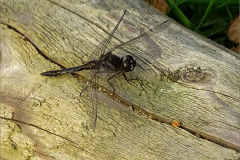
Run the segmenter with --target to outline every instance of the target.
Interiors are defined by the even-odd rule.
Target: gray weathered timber
[[[78,95],[87,82],[79,80],[79,76],[69,74],[57,77],[44,77],[39,74],[45,71],[80,65],[85,61],[91,52],[107,35],[114,27],[125,9],[129,11],[114,38],[113,43],[118,43],[139,35],[139,28],[151,28],[168,18],[144,2],[135,0],[131,1],[107,1],[81,1],[75,2],[59,1],[2,0],[1,5],[1,159],[8,159],[145,159],[239,159],[239,127],[239,56],[227,49],[190,31],[176,23],[172,23],[169,28],[151,38],[158,45],[161,51],[153,54],[160,65],[167,67],[176,75],[172,80],[156,77],[153,84],[145,85],[145,90],[140,96],[138,89],[123,81],[132,102],[137,106],[134,112],[118,101],[109,97],[105,92],[99,92],[99,103],[97,127],[94,133],[88,124],[91,118],[88,113],[93,101],[88,97],[89,88],[82,97]],[[181,127],[174,128],[168,124],[175,119],[181,122]],[[85,77],[85,72],[76,74]],[[157,119],[166,123],[161,123],[153,119]],[[103,82],[99,82],[102,86],[106,86]]]

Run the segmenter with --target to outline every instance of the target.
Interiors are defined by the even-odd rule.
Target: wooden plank
[[[123,1],[97,1],[90,3],[77,2],[73,3],[62,1],[42,1],[34,2],[26,0],[13,2],[7,1],[1,1],[1,45],[2,49],[1,90],[1,140],[2,158],[9,159],[26,159],[31,157],[46,159],[174,159],[227,159],[238,159],[240,155],[235,152],[239,149],[239,86],[239,72],[238,68],[239,56],[235,56],[232,52],[210,41],[205,39],[174,23],[170,27],[144,42],[154,41],[159,47],[160,52],[154,52],[158,69],[169,68],[174,75],[165,75],[159,74],[160,79],[154,79],[151,84],[144,84],[142,94],[140,95],[139,86],[133,86],[122,79],[119,79],[124,85],[131,102],[135,104],[135,113],[115,99],[108,97],[110,87],[103,82],[98,82],[106,91],[99,94],[99,109],[97,127],[95,133],[90,126],[92,101],[88,95],[92,88],[88,89],[82,97],[78,95],[86,83],[80,80],[78,75],[85,76],[85,72],[74,75],[65,75],[58,77],[44,77],[39,74],[47,70],[58,69],[62,66],[69,67],[80,65],[87,60],[90,53],[99,42],[104,39],[116,24],[125,9],[130,10],[111,43],[120,43],[120,39],[125,41],[139,34],[139,26],[151,28],[167,19],[152,8],[148,7],[144,2],[136,1],[127,2]],[[181,122],[181,128],[174,128],[169,125],[174,118]],[[118,96],[122,96],[126,102],[130,100],[119,92]],[[144,9],[139,10],[142,5],[146,5]],[[152,77],[151,73],[146,72],[147,76]],[[156,121],[166,122],[165,124]]]

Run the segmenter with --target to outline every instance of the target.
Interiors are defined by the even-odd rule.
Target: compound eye
[[[126,59],[133,60],[133,57],[129,55],[126,55]]]
[[[126,58],[123,62],[123,68],[125,72],[127,72],[131,71],[135,68],[136,64],[136,62],[133,58],[132,56],[128,55],[126,55]]]
[[[127,59],[126,60],[125,59],[123,63],[124,69],[124,71],[127,72],[132,71],[135,67],[136,63],[135,60],[131,60]]]
[[[126,61],[125,59],[123,63],[124,69],[124,71],[127,72],[131,71],[132,65],[128,59]]]

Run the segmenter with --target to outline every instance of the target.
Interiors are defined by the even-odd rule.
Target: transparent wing
[[[134,47],[134,44],[137,43],[137,42],[143,40],[140,38],[146,37],[144,36],[148,36],[150,37],[160,32],[169,26],[172,22],[173,21],[167,20],[162,23],[147,31],[134,38],[131,39],[126,42],[121,43],[121,44],[114,47],[107,51],[108,52],[112,52],[116,50],[117,49],[123,49],[130,46],[131,48]],[[144,58],[147,55],[141,54],[139,56]],[[141,51],[144,53],[148,54],[147,52]],[[153,59],[156,57],[152,57]],[[150,54],[149,56],[151,56]]]
[[[106,39],[105,39],[101,42],[99,46],[97,46],[95,50],[91,53],[90,57],[94,57],[96,54],[98,59],[102,54],[104,54],[108,46],[111,41],[111,40],[119,25],[127,11],[125,9],[124,13],[120,19],[118,23],[111,32]],[[90,97],[91,97],[92,101],[92,110],[89,110],[89,113],[93,120],[93,122],[89,124],[92,128],[94,132],[96,128],[98,110],[99,106],[98,96],[98,92],[96,89],[92,89]],[[106,72],[106,71],[100,64],[100,68],[98,69],[92,70],[92,73],[87,76],[87,79],[89,79],[93,86],[94,85],[98,84],[98,79],[97,75],[100,74],[101,74],[101,79],[105,79],[108,77],[103,75],[105,74],[100,73],[102,72]],[[88,83],[87,86],[86,85],[85,90],[89,85]],[[100,61],[99,63],[101,63]]]
[[[90,55],[89,58],[90,56],[89,60],[95,60],[95,59],[100,57],[100,55],[105,53],[107,52],[105,52],[108,47],[109,43],[110,45],[111,40],[114,35],[114,34],[119,26],[121,21],[122,21],[125,14],[126,14],[127,10],[125,10],[124,13],[120,19],[118,23],[110,33],[107,38],[106,38],[101,42],[100,43],[93,51]]]
[[[155,59],[162,55],[161,54],[158,49],[155,50],[150,52],[151,49],[154,48],[150,43],[146,43],[149,41],[150,37],[155,35],[163,30],[169,26],[172,22],[173,21],[167,20],[162,23],[147,31],[138,36],[112,48],[106,52],[112,52],[113,54],[122,55],[127,55],[127,54],[131,55],[136,59],[137,65],[147,70],[149,69],[154,73],[151,73],[157,75],[157,72],[159,72],[163,75],[167,77],[172,74],[169,69],[162,65],[158,62]],[[148,37],[148,40],[145,38]]]
[[[106,47],[107,48],[112,38],[124,15],[123,15],[119,22],[109,36],[101,45],[104,48],[99,50],[101,54],[111,52],[121,57],[125,55],[131,55],[136,58],[137,64],[138,64],[134,70],[134,71],[126,73],[126,77],[123,76],[122,73],[118,74],[114,71],[114,68],[110,69],[105,67],[101,67],[99,71],[101,74],[101,80],[107,81],[110,77],[114,77],[108,83],[113,91],[119,96],[123,98],[129,102],[132,103],[130,94],[128,94],[130,88],[128,87],[133,87],[138,88],[140,92],[143,90],[142,85],[142,80],[146,80],[146,76],[148,81],[150,81],[153,79],[152,76],[157,76],[152,73],[153,70],[151,66],[148,65],[155,61],[155,57],[149,53],[145,50],[140,48],[136,44],[142,41],[146,36],[150,37],[154,35],[167,27],[172,23],[168,20],[153,28],[137,37],[130,40],[126,42],[116,46],[106,51]],[[94,130],[96,126],[97,118],[98,102],[94,103],[95,112],[94,125]],[[170,72],[163,66],[161,71],[162,74],[166,75]],[[98,99],[98,95],[96,91],[92,97],[97,101]],[[98,84],[98,80],[95,76],[95,83]],[[126,79],[128,79],[127,82],[131,85],[126,85]],[[157,64],[158,68],[161,65]],[[125,10],[124,14],[127,12]]]

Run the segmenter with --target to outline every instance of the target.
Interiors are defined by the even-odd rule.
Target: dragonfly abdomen
[[[41,73],[41,75],[48,76],[56,76],[65,74],[70,73],[74,73],[72,72],[86,70],[95,69],[96,67],[96,65],[98,61],[94,60],[95,61],[91,61],[83,65],[75,67],[67,68],[60,70],[49,71]]]

